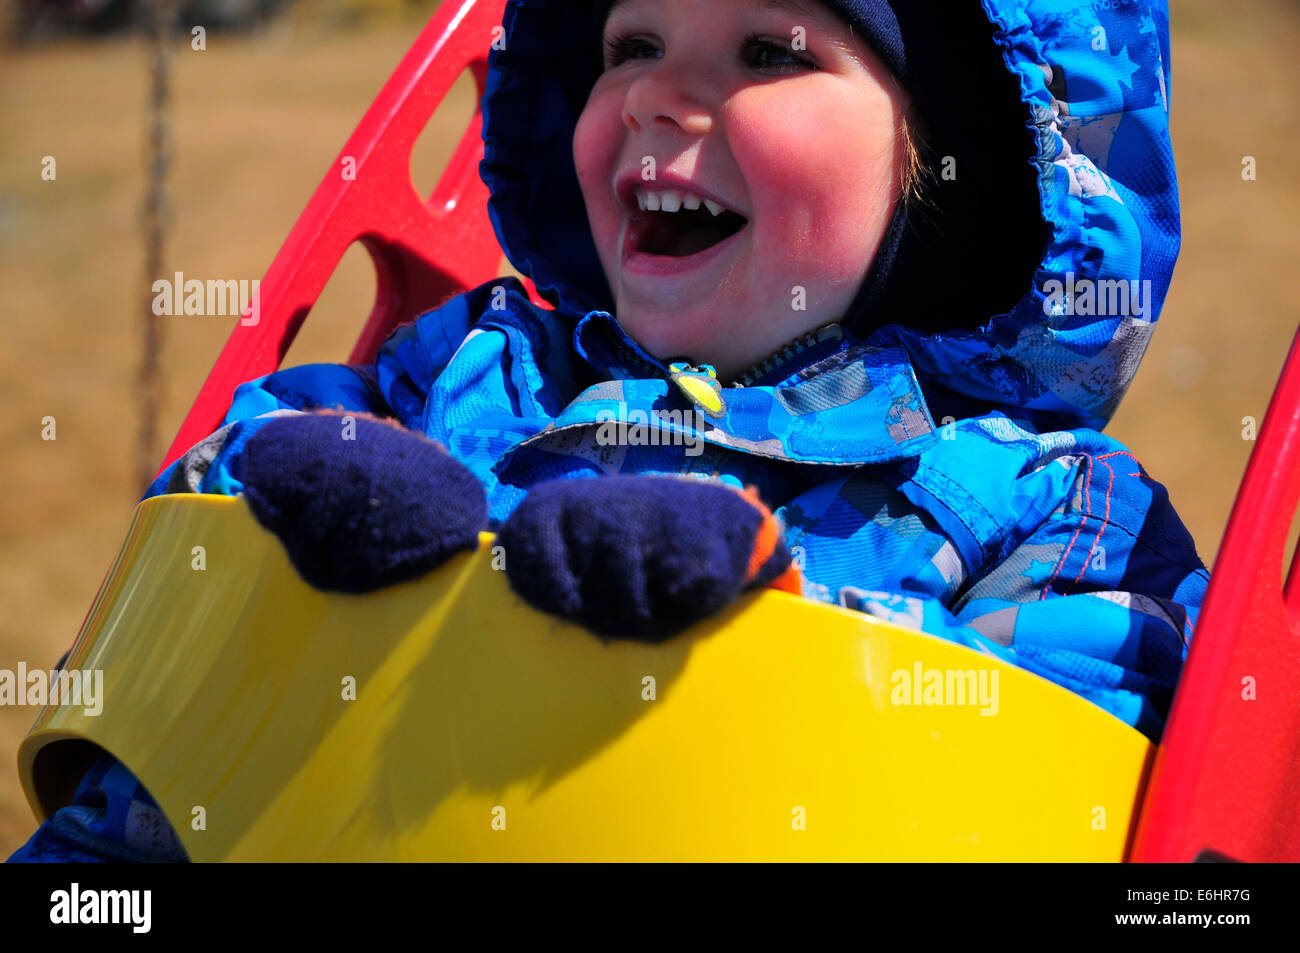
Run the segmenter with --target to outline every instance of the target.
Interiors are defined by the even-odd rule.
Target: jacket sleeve
[[[1013,648],[1023,666],[1086,696],[1155,738],[1160,735],[1208,583],[1208,575],[1163,486],[1151,479],[1128,451],[1113,451],[1081,455],[1071,496],[1039,526],[970,585],[953,606],[956,619],[1000,645]]]
[[[1158,741],[1208,582],[1208,575],[1164,490],[1119,443],[1092,431],[1078,431],[999,443],[973,425],[976,432],[922,457],[903,480],[882,481],[881,491],[893,502],[859,507],[875,530],[883,520],[892,530],[877,536],[877,559],[884,558],[878,539],[904,538],[909,548],[899,560],[906,572],[859,573],[862,583],[841,586],[829,596],[850,608],[934,634],[1008,661],[1073,690]]]
[[[71,804],[54,812],[6,862],[14,863],[186,863],[189,858],[176,832],[152,796],[127,768],[105,752],[82,777]]]

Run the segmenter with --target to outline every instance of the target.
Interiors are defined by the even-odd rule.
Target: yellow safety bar
[[[156,797],[194,860],[879,860],[1121,860],[1152,749],[1143,736],[1104,711],[1050,682],[966,648],[835,607],[765,590],[661,646],[610,642],[526,607],[509,589],[492,537],[421,579],[362,596],[321,593],[301,582],[279,545],[238,498],[173,494],[144,501],[64,667],[103,672],[102,711],[64,704],[46,706],[18,752],[23,789],[41,820],[69,801],[79,775],[101,747],[122,760]],[[970,672],[976,686],[983,671],[986,700],[955,698]]]

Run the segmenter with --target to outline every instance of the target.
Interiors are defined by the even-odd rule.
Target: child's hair
[[[909,213],[923,206],[934,207],[928,193],[936,177],[930,153],[928,125],[913,103],[906,112],[902,126],[902,135],[905,149],[901,197]]]

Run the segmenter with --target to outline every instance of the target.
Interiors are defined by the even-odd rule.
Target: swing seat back
[[[1267,411],[1228,522],[1142,810],[1132,860],[1178,862],[1227,859],[1258,862],[1300,861],[1300,602],[1300,551],[1293,556],[1283,584],[1286,540],[1300,501],[1300,334],[1298,330]]]
[[[499,275],[502,252],[486,211],[488,192],[477,171],[482,155],[481,106],[477,106],[441,178],[427,201],[419,195],[411,179],[411,153],[418,137],[458,77],[467,69],[475,79],[480,103],[486,83],[488,50],[495,30],[501,30],[503,0],[445,0],[414,43],[329,168],[261,282],[257,305],[242,314],[167,452],[159,472],[221,426],[237,385],[277,370],[301,326],[347,249],[358,241],[370,254],[376,273],[376,301],[347,361],[354,364],[372,361],[384,339],[397,326],[453,296]],[[534,302],[545,306],[528,280],[524,281]]]

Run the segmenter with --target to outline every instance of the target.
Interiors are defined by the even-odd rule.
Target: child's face
[[[842,317],[870,266],[899,196],[904,158],[903,117],[907,101],[877,57],[837,16],[817,3],[782,0],[621,0],[614,5],[604,30],[606,70],[596,83],[577,125],[572,148],[594,240],[615,298],[618,322],[644,347],[661,360],[679,357],[715,365],[724,378],[734,377],[799,335]],[[637,194],[653,193],[652,204],[670,190],[719,203],[733,213],[714,217],[706,207],[674,214],[640,210]]]

